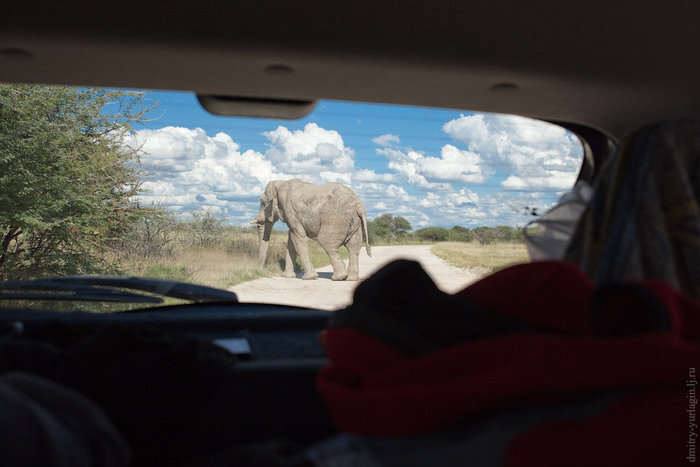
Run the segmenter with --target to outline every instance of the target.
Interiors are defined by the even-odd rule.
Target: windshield
[[[529,260],[523,237],[527,224],[544,213],[573,187],[582,164],[583,147],[575,135],[557,126],[521,117],[453,110],[342,102],[321,102],[311,114],[297,122],[212,116],[202,109],[193,93],[57,87],[4,84],[0,92],[0,282],[72,275],[125,275],[182,281],[236,292],[241,301],[277,303],[334,310],[350,303],[356,283],[396,256],[418,259],[444,291],[455,291],[499,267]]]

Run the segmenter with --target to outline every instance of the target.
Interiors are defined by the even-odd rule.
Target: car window
[[[575,185],[584,154],[578,137],[558,126],[522,117],[457,110],[328,101],[323,101],[304,119],[289,121],[213,116],[202,109],[193,93],[176,92],[55,87],[0,84],[0,187],[1,281],[79,274],[113,274],[176,280],[236,291],[241,300],[293,304],[331,310],[349,302],[355,284],[396,253],[419,259],[430,254],[446,262],[445,272],[436,268],[433,277],[445,291],[455,291],[496,268],[529,260],[522,235],[528,223],[542,215]],[[365,225],[360,224],[362,248],[355,278],[347,238],[331,239],[324,233],[334,221],[330,214],[305,217],[316,203],[353,226],[355,221],[343,218],[357,198],[365,210]],[[317,241],[309,241],[309,259],[317,278],[308,277],[299,246],[292,275],[285,267],[290,233],[287,223],[312,238],[321,230],[327,249],[340,250],[347,277],[340,277],[323,247]],[[299,197],[291,205],[273,204],[279,212],[272,230],[264,232],[266,186],[272,181],[284,182],[276,193]],[[333,182],[352,191],[346,192],[289,187],[292,179],[318,186]],[[285,296],[280,289],[297,291],[297,298]],[[261,263],[261,243],[265,243],[265,262]]]

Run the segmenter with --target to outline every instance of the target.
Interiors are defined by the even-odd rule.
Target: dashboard
[[[327,326],[330,313],[325,311],[264,304],[222,302],[166,306],[157,309],[116,313],[58,312],[20,309],[0,309],[0,370],[16,370],[34,372],[72,388],[97,401],[134,448],[134,465],[178,465],[184,459],[198,459],[218,450],[275,440],[306,446],[337,433],[314,384],[317,373],[327,363],[318,334]],[[27,363],[42,356],[46,347],[57,349],[39,366]]]
[[[0,323],[4,323],[4,334],[31,332],[31,328],[51,322],[56,322],[64,325],[95,329],[112,324],[156,328],[164,332],[175,333],[211,342],[227,350],[243,362],[294,362],[310,364],[321,364],[325,362],[322,347],[317,334],[328,325],[329,311],[263,304],[230,303],[226,302],[179,305],[116,313],[61,312],[34,310],[0,310]]]

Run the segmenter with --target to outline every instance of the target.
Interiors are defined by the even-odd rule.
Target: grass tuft
[[[431,252],[454,266],[473,271],[479,274],[485,274],[511,265],[530,261],[525,243],[503,243],[481,244],[477,242],[441,242],[431,248]]]

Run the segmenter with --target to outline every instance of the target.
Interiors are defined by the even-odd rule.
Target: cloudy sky
[[[281,121],[211,116],[201,109],[194,96],[188,93],[152,92],[147,99],[158,102],[158,108],[145,125],[137,129],[128,143],[142,148],[141,166],[147,173],[142,200],[159,204],[180,213],[207,208],[230,224],[246,224],[257,215],[260,195],[269,180],[296,178],[318,184],[334,181],[349,185],[364,202],[370,219],[389,212],[407,218],[415,229],[427,226],[523,225],[533,218],[526,213],[533,207],[542,212],[573,186],[582,160],[581,145],[575,136],[556,126],[518,117],[424,108],[333,102],[322,102],[310,116],[298,121]]]

